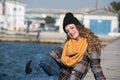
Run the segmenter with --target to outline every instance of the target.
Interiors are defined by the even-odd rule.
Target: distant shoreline
[[[39,43],[50,43],[54,44],[52,43],[56,44],[63,43],[66,39],[66,34],[65,33],[53,32],[39,32],[41,33],[33,32],[28,33],[24,32],[11,32],[5,31],[7,32],[0,32],[0,42],[24,42]],[[103,35],[98,35],[98,36],[102,41],[104,45],[105,45],[112,42],[113,41],[119,38],[120,38],[120,37],[115,37]]]

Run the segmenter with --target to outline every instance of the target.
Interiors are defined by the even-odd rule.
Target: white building
[[[102,10],[95,10],[97,11],[93,11],[89,13],[84,15],[84,22],[85,26],[89,28],[96,34],[109,35],[117,33],[116,34],[118,33],[118,15],[108,11]]]
[[[0,17],[2,14],[2,3],[0,1]]]
[[[25,19],[24,15],[25,17],[25,5],[23,3],[12,1],[6,1],[5,4],[5,9],[4,20],[6,24],[5,28],[8,30],[15,31],[17,31],[25,29],[25,24],[24,23]]]
[[[2,10],[2,2],[0,2],[0,31],[4,25],[3,22]]]

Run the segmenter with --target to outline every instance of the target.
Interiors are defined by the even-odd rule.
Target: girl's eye
[[[74,27],[71,27],[71,29],[74,29]]]
[[[69,33],[69,30],[66,30],[67,33]]]

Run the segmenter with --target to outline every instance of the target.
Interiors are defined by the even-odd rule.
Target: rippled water
[[[45,54],[46,54],[53,50],[61,44],[49,44],[33,43],[25,43],[21,42],[23,43],[19,42],[0,42],[0,80],[23,80],[25,74],[24,69],[25,71],[25,65],[28,60],[33,56],[36,54],[40,53]]]

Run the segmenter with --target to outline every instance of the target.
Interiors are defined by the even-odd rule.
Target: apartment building
[[[2,20],[4,24],[4,28],[5,30],[14,31],[18,31],[26,29],[25,28],[25,22],[24,24],[25,20],[25,16],[24,18],[25,14],[25,4],[19,2],[13,1],[3,1],[5,2],[1,2],[1,6],[3,7],[0,7],[1,8],[3,9],[1,9],[0,10],[3,10],[1,11],[2,13],[2,18],[3,16]],[[2,5],[3,4],[5,5]]]

